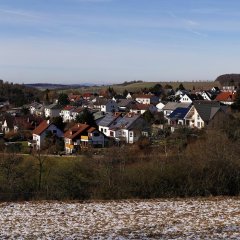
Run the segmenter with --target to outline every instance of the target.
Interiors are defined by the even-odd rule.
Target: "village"
[[[185,89],[182,83],[176,90],[169,86],[163,86],[157,83],[154,87],[137,92],[129,92],[126,90],[121,94],[117,93],[110,87],[99,92],[100,93],[86,92],[78,95],[75,91],[59,92],[58,97],[50,101],[47,92],[45,98],[48,101],[38,102],[34,102],[15,108],[10,105],[8,101],[1,103],[1,119],[0,123],[2,151],[9,147],[16,146],[14,149],[22,149],[21,142],[25,142],[25,153],[31,153],[33,150],[38,151],[44,151],[48,153],[64,155],[81,154],[81,152],[96,148],[110,148],[113,146],[118,146],[135,144],[143,139],[147,139],[150,143],[154,141],[160,143],[166,134],[171,134],[179,129],[186,128],[194,130],[199,130],[212,127],[228,117],[237,95],[237,87],[233,85],[225,85],[220,88],[216,87],[206,90]]]

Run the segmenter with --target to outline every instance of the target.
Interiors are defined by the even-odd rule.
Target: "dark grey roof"
[[[119,113],[106,113],[106,115],[101,119],[97,122],[98,127],[99,126],[108,127],[121,116]]]
[[[132,103],[136,101],[132,99],[123,99],[118,102],[118,107],[126,107]]]
[[[45,108],[50,109],[61,109],[62,108],[58,103],[54,103],[49,105]]]
[[[134,123],[137,119],[141,117],[141,116],[142,115],[138,114],[129,113],[127,114],[117,122],[118,123],[113,126],[112,124],[110,127],[110,129],[130,129],[130,128]]]
[[[218,111],[221,111],[221,107],[219,103],[218,104],[215,102],[209,102],[203,101],[205,102],[198,102],[194,103],[194,107],[195,107],[198,113],[202,119],[203,121],[207,122],[213,118]]]
[[[163,110],[175,110],[175,109],[180,107],[185,108],[190,106],[192,104],[190,103],[186,103],[172,102],[168,102],[163,108]]]

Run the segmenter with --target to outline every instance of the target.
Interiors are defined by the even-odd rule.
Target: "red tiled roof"
[[[216,96],[215,100],[220,101],[229,101],[231,102],[235,100],[236,94],[231,92],[222,92]]]
[[[79,95],[74,95],[72,94],[68,96],[69,100],[74,101],[74,100],[78,100],[82,97]]]
[[[133,96],[136,98],[148,98],[149,99],[153,97],[155,95],[151,94],[141,94]]]
[[[75,108],[76,107],[72,106],[68,105],[69,106],[66,106],[62,109],[65,110],[71,110]]]
[[[50,124],[49,125],[48,121],[45,120],[41,122],[40,125],[33,130],[33,134],[40,135],[42,134],[40,133],[42,133],[48,128]]]
[[[83,93],[82,97],[83,95],[83,98],[88,98],[92,96],[94,94],[90,93]]]
[[[77,107],[74,111],[74,112],[79,113],[83,111],[85,109],[81,107],[78,108]]]
[[[151,105],[147,104],[143,104],[138,103],[134,104],[132,106],[133,111],[134,110],[148,110]]]
[[[92,127],[88,126],[90,125],[84,124],[77,123],[77,124],[74,125],[74,126],[64,133],[64,137],[66,138],[73,139],[76,137],[77,137],[86,130]]]
[[[90,127],[90,129],[88,129],[88,133],[91,133],[97,129],[94,127]]]

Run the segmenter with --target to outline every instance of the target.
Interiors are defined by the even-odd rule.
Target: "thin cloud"
[[[0,13],[8,15],[9,15],[13,16],[12,15],[28,18],[38,18],[38,16],[37,15],[30,12],[25,11],[21,10],[13,9],[6,9],[0,8]]]

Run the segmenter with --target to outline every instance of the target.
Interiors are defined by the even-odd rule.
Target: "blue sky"
[[[157,81],[180,81],[203,80],[214,80],[218,75],[226,73],[239,73],[240,47],[240,0],[99,0],[0,0],[0,78],[9,81],[24,83],[42,82],[61,83],[91,83],[104,84],[134,80]]]

